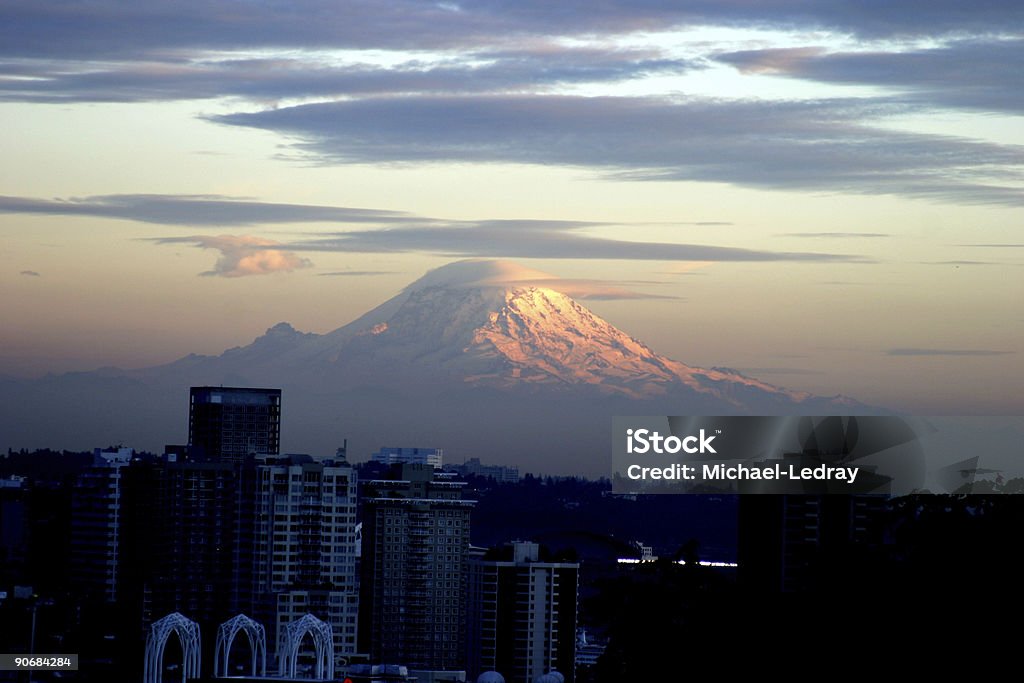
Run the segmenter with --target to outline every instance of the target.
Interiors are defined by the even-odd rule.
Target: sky
[[[332,331],[398,292],[426,271],[460,258],[496,256],[595,287],[574,292],[589,308],[666,356],[700,367],[727,366],[774,384],[920,414],[1020,414],[1024,409],[1024,225],[1024,5],[1018,2],[729,0],[508,2],[152,0],[147,3],[5,1],[0,10],[0,375],[23,377],[112,366],[135,368],[244,345],[281,320],[312,333]]]

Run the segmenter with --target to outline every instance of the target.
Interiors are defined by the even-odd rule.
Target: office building
[[[281,389],[264,389],[203,386],[190,388],[189,455],[195,461],[208,461],[239,462],[252,454],[278,455],[280,446]]]
[[[464,667],[465,612],[463,570],[470,537],[470,514],[475,501],[464,500],[462,494],[463,482],[454,481],[451,475],[436,473],[430,464],[399,465],[397,479],[368,481],[363,488],[363,510],[360,615],[360,651],[370,654],[371,661],[403,664],[412,669],[435,670],[456,670]]]
[[[537,543],[515,542],[502,549],[471,560],[468,564],[468,673],[473,677],[488,671],[498,671],[508,683],[532,683],[537,677],[552,671],[558,671],[568,683],[573,682],[576,662],[578,563],[542,562]]]

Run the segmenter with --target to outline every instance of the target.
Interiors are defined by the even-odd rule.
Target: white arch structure
[[[181,643],[183,655],[182,672],[182,683],[191,678],[196,678],[200,675],[201,649],[200,626],[195,622],[190,620],[178,612],[174,612],[152,623],[147,637],[144,664],[144,683],[162,683],[164,650],[171,633],[176,633]]]
[[[278,654],[279,660],[279,676],[297,678],[297,658],[302,640],[307,633],[312,635],[315,651],[316,666],[314,678],[318,680],[329,680],[334,678],[334,654],[333,631],[330,625],[308,613],[300,618],[285,625]]]
[[[249,640],[251,655],[251,675],[266,677],[266,638],[264,626],[244,614],[240,614],[220,625],[217,636],[214,660],[214,676],[219,677],[230,677],[229,666],[229,656],[232,644],[239,632],[244,632]],[[259,672],[257,675],[257,661],[259,661]]]

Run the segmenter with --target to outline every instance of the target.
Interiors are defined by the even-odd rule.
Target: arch
[[[171,633],[176,633],[181,643],[183,656],[182,671],[182,683],[190,678],[196,678],[200,675],[201,649],[200,626],[195,622],[190,620],[178,612],[174,612],[152,623],[147,637],[144,661],[144,676],[143,683],[162,683],[164,650]]]
[[[229,654],[234,640],[240,631],[245,633],[249,640],[251,655],[251,676],[266,676],[266,639],[265,628],[259,623],[244,614],[239,614],[220,625],[217,636],[214,660],[214,677],[229,677]]]
[[[334,679],[334,654],[333,631],[330,625],[308,613],[300,618],[285,625],[278,654],[280,676],[295,678],[297,674],[297,659],[302,640],[307,633],[313,637],[316,664],[315,671],[315,679],[320,680]]]

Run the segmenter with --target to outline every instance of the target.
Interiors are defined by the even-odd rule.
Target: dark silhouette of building
[[[469,544],[471,510],[475,502],[461,498],[465,482],[454,481],[451,474],[435,473],[433,465],[403,464],[395,479],[367,481],[362,496],[363,513],[360,612],[360,651],[369,653],[371,661],[406,664],[412,669],[447,670],[460,669],[464,666],[466,609],[464,595],[464,565]]]
[[[71,562],[74,568],[73,581],[82,594],[102,595],[104,602],[112,603],[117,600],[122,562],[121,554],[124,547],[122,497],[122,470],[131,463],[133,449],[121,448],[95,449],[92,466],[81,472],[75,480],[72,492],[71,544]]]
[[[25,477],[12,476],[0,479],[0,591],[7,591],[9,584],[20,580],[24,574],[28,551],[29,531],[28,502],[28,483]]]
[[[503,557],[472,558],[468,563],[468,648],[467,655],[469,676],[474,677],[488,671],[498,671],[508,683],[532,683],[538,676],[557,670],[567,683],[574,681],[577,619],[577,598],[579,563],[541,562],[537,543],[515,542],[502,550]]]
[[[832,571],[838,567],[849,569],[856,555],[878,547],[885,541],[885,519],[887,499],[882,496],[833,494],[829,495],[744,495],[739,497],[739,578],[742,584],[752,589],[774,591],[797,591],[813,589],[835,577]]]
[[[275,455],[280,452],[281,389],[264,389],[203,386],[190,388],[189,453],[193,460],[240,462],[249,454]]]
[[[246,463],[222,462],[162,462],[157,467],[155,502],[152,521],[153,546],[148,589],[151,613],[158,616],[177,611],[204,625],[217,624],[241,612],[251,613],[253,606],[253,571],[255,492],[255,465],[250,458]]]

